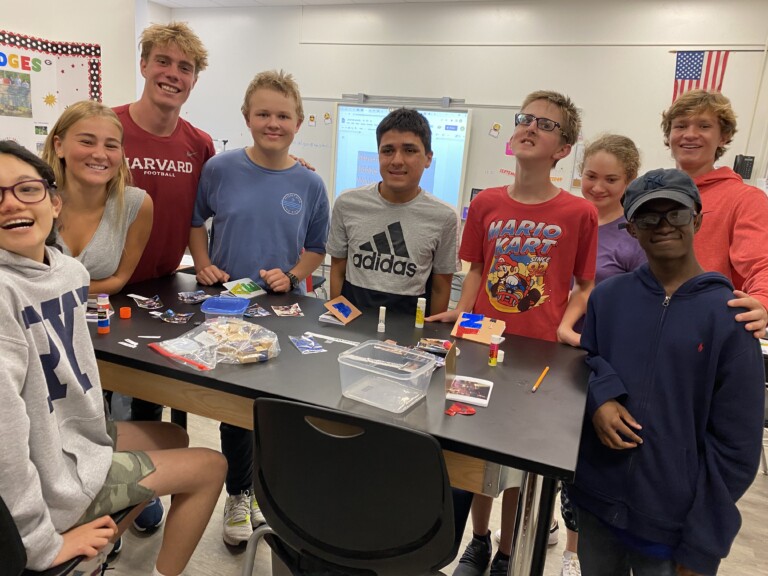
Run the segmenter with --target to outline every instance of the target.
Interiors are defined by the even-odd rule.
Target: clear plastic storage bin
[[[358,345],[339,355],[341,387],[343,396],[395,413],[402,413],[425,396],[430,382],[436,359],[431,355],[407,348],[375,340],[369,340]]]

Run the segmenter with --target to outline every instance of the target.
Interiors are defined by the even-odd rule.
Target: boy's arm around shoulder
[[[760,346],[741,326],[735,325],[718,358],[717,378],[711,401],[709,416],[704,429],[704,441],[698,457],[699,467],[693,503],[682,530],[682,539],[675,553],[675,560],[680,564],[697,572],[714,573],[721,559],[726,556],[741,525],[741,520],[736,504],[755,478],[760,458],[764,417],[765,377]]]
[[[27,568],[44,571],[52,564],[63,544],[63,537],[56,532],[42,494],[41,484],[37,469],[31,459],[29,443],[31,423],[25,402],[21,395],[23,387],[27,384],[28,348],[24,343],[3,333],[0,337],[0,345],[3,349],[3,361],[0,365],[0,407],[0,428],[7,439],[12,433],[14,441],[6,441],[0,449],[0,494],[9,510],[19,531],[28,556]],[[44,381],[29,384],[46,386]],[[7,315],[0,312],[0,318],[7,319]]]

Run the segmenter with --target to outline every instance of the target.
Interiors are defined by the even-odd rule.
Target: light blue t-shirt
[[[229,274],[233,280],[248,277],[265,286],[259,275],[259,270],[279,268],[284,271],[290,270],[297,262],[302,250],[324,254],[329,226],[329,204],[325,186],[319,176],[298,164],[284,170],[270,170],[257,165],[249,158],[244,148],[217,154],[204,165],[198,188],[192,225],[199,228],[211,216],[213,221],[209,253],[212,263]]]

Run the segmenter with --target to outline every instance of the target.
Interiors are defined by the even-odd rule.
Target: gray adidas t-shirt
[[[431,274],[452,274],[460,269],[457,252],[458,242],[458,218],[454,208],[424,190],[410,202],[399,204],[391,203],[382,198],[378,191],[378,182],[362,187],[346,191],[335,201],[327,250],[332,257],[347,259],[346,280],[357,287],[400,295],[420,295],[424,293],[427,281]]]

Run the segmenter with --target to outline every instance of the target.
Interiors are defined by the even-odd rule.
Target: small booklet
[[[223,285],[229,293],[235,296],[247,298],[251,298],[265,294],[266,294],[266,291],[250,278],[243,278],[243,279],[226,282]]]
[[[488,380],[478,378],[463,376],[455,376],[452,382],[446,391],[446,399],[480,406],[487,407],[489,402],[493,386],[493,382]]]
[[[338,319],[332,314],[329,312],[325,312],[318,317],[318,320],[325,323],[342,326],[345,323]]]

